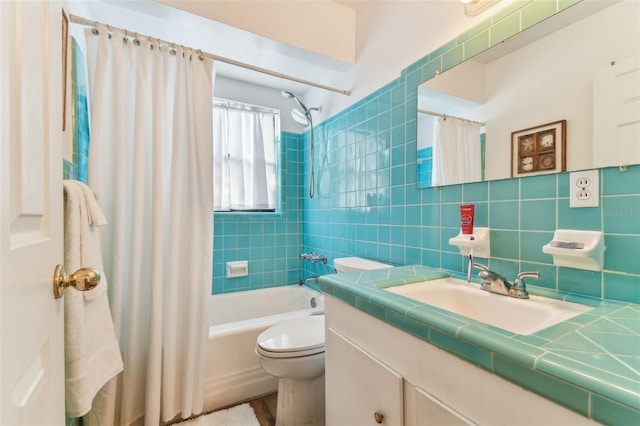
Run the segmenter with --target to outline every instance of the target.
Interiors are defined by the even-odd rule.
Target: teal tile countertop
[[[640,305],[597,299],[528,286],[529,293],[594,306],[592,310],[530,335],[519,335],[383,290],[388,287],[447,277],[452,274],[421,266],[406,266],[380,270],[327,275],[319,278],[320,290],[442,349],[596,421],[606,424],[640,424]]]

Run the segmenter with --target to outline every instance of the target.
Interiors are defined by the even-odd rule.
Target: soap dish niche
[[[543,252],[553,256],[554,265],[559,266],[594,271],[602,271],[604,264],[604,253],[605,249],[603,232],[597,231],[569,230],[556,230],[552,241],[543,246]]]
[[[243,260],[241,261],[231,261],[226,263],[226,272],[227,270],[226,277],[229,278],[247,277],[249,273],[248,262],[249,261]]]
[[[456,246],[459,249],[461,254],[467,256],[473,251],[473,256],[483,258],[489,258],[490,254],[490,237],[489,228],[479,227],[474,227],[472,234],[463,234],[461,229],[459,234],[449,240],[449,244]]]

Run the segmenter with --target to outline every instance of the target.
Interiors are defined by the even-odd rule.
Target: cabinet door
[[[326,426],[354,426],[384,424],[382,425],[403,425],[403,380],[401,376],[341,335],[334,330],[328,329],[326,335],[326,350],[325,354],[326,368]]]
[[[473,423],[456,412],[450,407],[445,404],[423,390],[417,387],[415,394],[415,416],[417,425],[428,426],[443,426],[472,425]]]

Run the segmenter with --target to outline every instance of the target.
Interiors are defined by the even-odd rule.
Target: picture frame
[[[64,132],[66,129],[67,101],[67,89],[68,73],[69,51],[69,19],[63,8],[62,11],[62,21],[61,25],[62,45],[62,131]]]
[[[566,119],[517,131],[511,132],[511,177],[518,177],[561,172],[566,170]]]

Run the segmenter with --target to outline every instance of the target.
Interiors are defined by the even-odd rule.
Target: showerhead
[[[303,112],[296,108],[292,108],[291,115],[293,120],[304,127],[311,126],[310,135],[310,159],[311,167],[309,189],[309,195],[312,199],[314,195],[314,137],[313,122],[311,114],[311,111],[321,112],[322,108],[321,106],[308,109],[293,93],[286,91],[282,91],[281,94],[285,97],[294,100],[301,107]]]
[[[310,117],[308,113],[306,114],[296,108],[292,108],[291,115],[294,120],[295,121],[299,124],[305,127],[309,126],[310,122]]]
[[[281,94],[285,97],[294,100],[302,109],[302,111],[294,108],[291,112],[292,118],[299,124],[305,127],[312,125],[312,118],[310,112],[313,111],[317,111],[319,112],[323,109],[320,107],[307,108],[294,94],[288,91],[282,91]]]
[[[301,106],[305,113],[308,113],[309,110],[306,107],[293,93],[286,91],[282,91],[281,94],[285,97],[293,100],[299,104]]]

